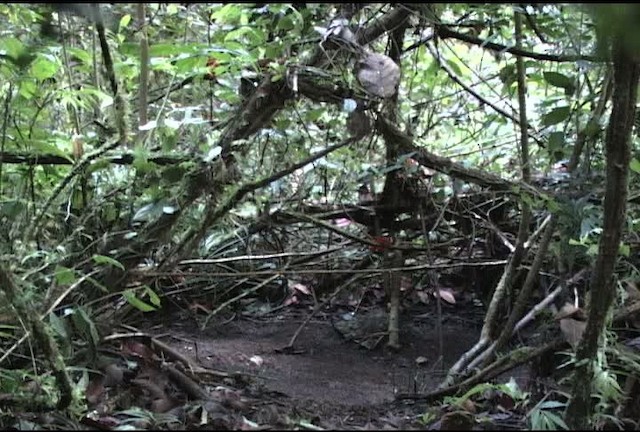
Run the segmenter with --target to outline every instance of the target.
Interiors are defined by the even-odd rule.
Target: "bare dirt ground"
[[[164,334],[163,340],[176,350],[193,358],[204,367],[229,372],[240,372],[251,376],[261,388],[262,409],[255,409],[251,420],[259,424],[279,422],[273,419],[274,405],[282,424],[282,417],[302,419],[324,428],[358,429],[424,427],[419,418],[425,407],[415,404],[403,405],[394,402],[394,395],[398,393],[430,391],[439,384],[444,372],[463,353],[477,341],[480,329],[479,321],[462,317],[461,310],[451,308],[443,314],[441,362],[435,310],[412,315],[404,319],[401,336],[403,345],[399,352],[391,352],[384,347],[384,339],[373,351],[364,348],[337,331],[335,325],[342,315],[334,313],[320,313],[303,328],[290,353],[281,352],[308,314],[306,309],[289,309],[257,319],[246,317],[211,324],[202,332],[194,320],[175,316],[166,320],[161,327],[152,326],[149,331],[157,335]]]

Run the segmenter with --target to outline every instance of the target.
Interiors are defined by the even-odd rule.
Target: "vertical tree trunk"
[[[640,72],[640,58],[625,45],[625,38],[618,33],[613,39],[612,56],[614,68],[614,83],[613,106],[605,138],[606,156],[606,188],[604,202],[603,232],[600,239],[598,255],[590,283],[591,297],[587,327],[576,353],[576,367],[573,377],[573,394],[566,411],[566,422],[571,429],[585,429],[589,428],[593,412],[593,402],[591,397],[592,385],[594,377],[594,362],[599,349],[606,323],[606,317],[614,299],[615,289],[613,278],[613,272],[626,215],[626,204],[628,192],[628,170],[630,159],[630,144]]]

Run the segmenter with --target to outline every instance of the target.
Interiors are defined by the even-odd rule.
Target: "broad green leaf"
[[[31,100],[37,93],[37,88],[36,84],[32,81],[23,81],[20,83],[20,87],[19,92],[21,96],[28,100]]]
[[[629,257],[630,253],[630,246],[627,244],[621,243],[619,247],[619,254],[624,257]]]
[[[128,290],[123,291],[123,295],[127,302],[128,302],[134,307],[138,309],[143,312],[150,312],[156,310],[157,308],[143,301],[136,296],[134,291],[130,289],[126,289]]]
[[[27,141],[33,151],[40,154],[50,154],[66,158],[71,161],[73,160],[70,154],[71,148],[71,144],[69,140],[65,140],[58,138],[52,138],[49,142],[42,140],[35,140]]]
[[[38,56],[35,61],[31,65],[31,73],[34,78],[41,81],[52,77],[57,73],[59,66],[56,62],[47,59],[42,56]]]
[[[549,134],[548,141],[548,151],[553,152],[562,151],[565,145],[565,136],[564,132],[558,131],[560,132],[553,132]]]
[[[191,56],[177,60],[176,60],[174,64],[176,73],[181,74],[187,74],[193,71],[197,68],[202,66],[202,59],[197,56]],[[198,73],[203,75],[208,72],[207,68],[202,68],[202,70]]]
[[[59,285],[69,285],[73,284],[76,280],[76,276],[74,270],[63,266],[58,265],[55,269],[54,273],[56,281]]]
[[[230,4],[226,4],[216,11],[211,14],[212,21],[216,22],[218,24],[223,24],[227,23],[231,24],[236,22],[240,17],[242,11],[238,5]]]
[[[69,338],[68,334],[67,329],[63,320],[59,316],[54,313],[50,313],[49,318],[50,326],[59,337],[65,339]]]
[[[102,255],[97,255],[97,254],[92,257],[95,263],[100,264],[106,264],[119,268],[124,271],[125,267],[118,261],[110,257]]]
[[[638,159],[634,158],[633,158],[630,163],[629,169],[630,168],[633,172],[637,173],[640,173],[640,162]]]
[[[24,44],[19,40],[12,37],[0,39],[0,54],[11,57],[14,59],[16,59],[24,53],[25,49]]]
[[[553,86],[563,88],[565,89],[574,87],[574,81],[570,78],[565,75],[555,72],[548,71],[544,71],[543,75],[546,82]]]
[[[562,122],[568,118],[570,114],[570,106],[563,106],[554,109],[548,113],[543,116],[542,121],[543,126],[549,126],[557,124]]]
[[[447,59],[446,62],[447,64],[458,77],[460,77],[463,75],[460,67],[456,61],[449,59]]]
[[[174,3],[167,3],[167,14],[170,15],[174,15],[178,13],[178,5]]]
[[[120,19],[119,24],[119,32],[126,28],[129,24],[132,18],[130,14],[126,14]]]
[[[239,27],[238,29],[228,32],[224,39],[226,43],[226,41],[237,41],[242,42],[246,39],[250,42],[256,45],[261,44],[265,42],[265,38],[263,33],[251,27]]]
[[[92,57],[90,53],[85,50],[79,48],[73,47],[69,47],[68,50],[70,55],[75,57],[79,60],[86,64],[91,64],[92,62]]]

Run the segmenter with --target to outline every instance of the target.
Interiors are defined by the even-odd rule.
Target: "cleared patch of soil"
[[[396,392],[427,392],[439,384],[443,373],[463,353],[477,341],[481,324],[461,317],[461,311],[451,310],[444,317],[442,329],[442,361],[438,361],[440,357],[439,343],[435,314],[430,312],[405,318],[401,335],[402,347],[399,352],[391,352],[384,347],[384,339],[374,350],[368,350],[342,336],[331,324],[338,314],[320,314],[306,325],[295,342],[293,354],[278,353],[287,344],[307,315],[307,310],[290,310],[263,318],[239,318],[226,323],[213,324],[202,332],[193,319],[183,319],[176,316],[166,320],[161,328],[151,333],[173,335],[163,339],[175,349],[196,359],[202,366],[228,372],[242,372],[250,375],[263,384],[265,391],[287,406],[314,413],[322,424],[336,427],[363,426],[390,413],[391,403]],[[392,427],[403,426],[390,419],[386,424]]]

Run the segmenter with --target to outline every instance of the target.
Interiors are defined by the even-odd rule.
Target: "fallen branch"
[[[440,399],[446,396],[451,396],[463,392],[480,383],[488,381],[516,367],[529,362],[551,351],[556,351],[568,343],[563,338],[558,338],[538,348],[525,347],[512,351],[509,355],[499,358],[489,365],[461,383],[450,386],[425,394],[400,394],[396,395],[396,400],[416,400],[428,402],[432,402]]]
[[[0,152],[0,163],[13,164],[22,164],[31,166],[38,165],[72,165],[76,163],[72,156],[73,155],[65,156],[50,154],[16,153],[10,152]],[[152,156],[147,158],[147,161],[159,165],[172,165],[193,160],[194,156]],[[135,156],[131,153],[126,153],[115,156],[106,156],[103,158],[112,164],[123,165],[130,165],[135,161]]]

